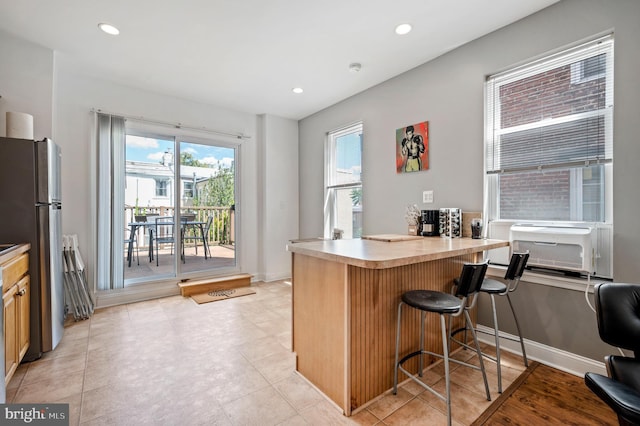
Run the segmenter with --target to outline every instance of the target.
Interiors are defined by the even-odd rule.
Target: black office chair
[[[485,356],[497,363],[498,392],[502,394],[502,383],[500,353],[500,342],[495,299],[495,295],[506,296],[508,302],[513,316],[518,334],[519,341],[521,346],[524,365],[528,368],[528,361],[518,319],[509,294],[516,290],[523,274],[529,257],[529,253],[513,253],[512,255],[504,277],[506,283],[495,279],[485,278],[479,291],[483,293],[489,294],[491,300],[494,330],[496,353],[495,359],[485,354]],[[503,336],[503,338],[514,340],[507,336]]]
[[[454,294],[427,290],[414,290],[403,293],[398,308],[393,394],[397,394],[398,376],[398,370],[402,371],[411,379],[441,399],[446,402],[448,424],[451,425],[451,408],[449,362],[454,362],[481,371],[483,376],[487,398],[487,400],[491,400],[487,379],[482,356],[475,331],[468,311],[476,305],[478,292],[487,270],[487,262],[475,264],[464,264]],[[474,344],[478,357],[480,366],[469,364],[449,357],[449,346],[451,327],[447,333],[447,325],[445,321],[445,315],[450,318],[464,315],[465,323],[473,334]],[[423,358],[425,354],[444,359],[445,377],[445,389],[446,395],[442,395],[416,377],[401,365],[412,357],[419,356],[419,366],[418,375],[422,377],[423,365]],[[421,311],[420,348],[398,360],[400,340],[402,308],[404,304]],[[443,355],[424,350],[424,324],[427,312],[439,313],[440,317],[441,329],[443,344]],[[463,346],[472,348],[464,343]]]
[[[597,285],[594,290],[594,295],[598,328],[600,337],[604,342],[620,348],[634,351],[634,357],[611,355],[604,358],[609,378],[592,372],[586,373],[585,378],[585,384],[617,414],[620,425],[640,425],[640,284],[612,283],[605,282]]]

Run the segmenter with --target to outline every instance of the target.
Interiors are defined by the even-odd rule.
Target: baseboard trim
[[[159,298],[172,296],[181,294],[175,282],[165,283],[148,284],[133,286],[122,289],[107,291],[97,292],[96,297],[96,309],[132,303]]]
[[[291,272],[289,271],[290,272],[275,274],[269,273],[265,274],[262,281],[266,282],[270,282],[283,280],[292,278],[291,277]]]
[[[586,372],[593,372],[604,375],[607,375],[604,362],[600,362],[572,353],[533,341],[524,339],[525,349],[527,354],[527,358],[579,377],[583,377]],[[504,332],[500,332],[500,345],[501,349],[515,354],[522,355],[520,344],[518,340],[514,341],[509,339],[518,339],[518,337]],[[495,342],[493,335],[493,328],[480,325],[478,327],[478,341],[494,346]]]

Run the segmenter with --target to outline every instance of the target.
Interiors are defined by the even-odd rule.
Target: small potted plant
[[[134,209],[134,216],[135,222],[146,222],[147,218],[147,213],[146,208],[142,208],[142,210],[138,205],[138,200],[136,197],[136,203]]]

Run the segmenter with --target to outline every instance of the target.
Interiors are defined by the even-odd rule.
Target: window
[[[186,198],[193,198],[194,196],[194,182],[192,181],[184,181],[183,184],[183,196]]]
[[[486,182],[487,216],[488,220],[591,222],[611,222],[612,186],[613,58],[613,37],[609,36],[488,78],[486,90]]]
[[[167,197],[167,180],[161,179],[156,179],[156,188],[155,193],[156,197]]]
[[[362,183],[361,179],[362,153],[362,123],[328,133],[325,158],[325,225],[324,236],[329,239],[333,234],[334,229],[339,229],[343,231],[342,238],[359,238],[362,234]]]

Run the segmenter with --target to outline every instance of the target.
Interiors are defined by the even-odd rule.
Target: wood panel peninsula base
[[[403,292],[415,289],[450,291],[452,280],[458,277],[463,263],[480,261],[485,250],[508,246],[508,241],[461,238],[453,239],[428,237],[417,240],[387,242],[361,239],[347,240],[322,240],[290,244],[287,249],[292,252],[293,350],[296,354],[296,370],[343,410],[346,416],[392,388],[397,312],[397,306]],[[416,310],[408,310],[403,314],[400,350],[401,356],[418,348],[419,314]],[[425,346],[433,351],[442,353],[442,343],[438,319],[425,321]],[[417,371],[417,358],[404,364],[413,371]],[[400,381],[406,379],[401,372]]]

